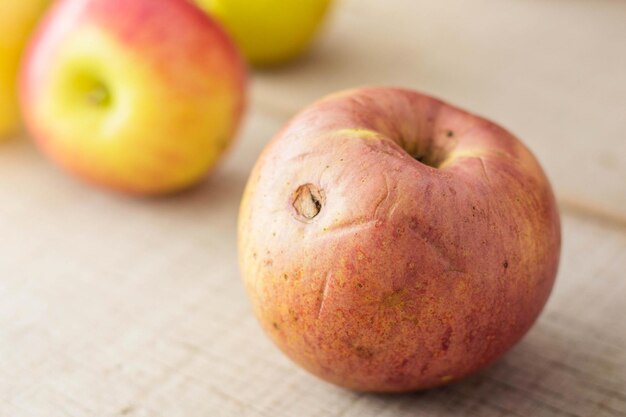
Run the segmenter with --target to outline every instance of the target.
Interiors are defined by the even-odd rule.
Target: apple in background
[[[60,0],[46,18],[31,44],[21,73],[21,101],[27,128],[43,151],[64,168],[87,180],[121,191],[143,195],[168,193],[187,187],[199,181],[218,160],[231,141],[239,123],[244,104],[245,86],[245,66],[233,43],[217,23],[188,0]]]
[[[539,315],[553,287],[560,253],[560,220],[551,188],[535,157],[514,136],[496,124],[420,93],[395,88],[364,88],[331,95],[300,112],[266,147],[250,176],[241,205],[239,221],[239,257],[244,282],[262,326],[285,353],[309,371],[335,384],[358,390],[388,392],[422,389],[453,382],[491,363],[520,340]]]
[[[320,24],[329,8],[330,0],[196,0],[196,2],[221,21],[232,35],[250,63],[256,66],[272,66],[286,62],[297,56],[308,47]]]
[[[5,137],[17,130],[20,123],[19,108],[17,94],[17,77],[20,60],[29,35],[40,17],[52,0],[0,0],[0,138]]]

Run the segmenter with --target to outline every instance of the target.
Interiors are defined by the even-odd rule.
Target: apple
[[[231,141],[239,124],[245,99],[245,65],[233,43],[218,24],[188,0],[61,0],[52,9],[35,36],[26,56],[21,77],[21,100],[26,126],[42,150],[61,166],[84,179],[117,190],[142,195],[152,195],[173,192],[197,183],[218,160]]]
[[[239,256],[242,275],[256,315],[275,343],[294,361],[323,379],[354,390],[386,392],[408,391],[438,386],[461,378],[488,365],[518,342],[537,318],[551,292],[558,265],[560,249],[560,219],[550,185],[533,154],[509,132],[494,123],[418,92],[395,88],[373,87],[341,92],[318,101],[294,117],[266,147],[252,171],[244,193],[239,216]]]
[[[28,38],[36,23],[47,7],[51,0],[1,0],[0,5],[0,138],[5,137],[17,130],[20,124],[19,108],[17,94],[17,77],[20,60]]]
[[[278,65],[290,60],[302,53],[311,42],[321,22],[329,9],[331,0],[196,0],[198,4],[221,21],[232,35],[248,60],[253,65],[262,67]]]

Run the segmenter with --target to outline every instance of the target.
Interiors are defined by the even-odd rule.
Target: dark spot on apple
[[[324,192],[314,185],[310,183],[299,186],[293,195],[293,201],[292,205],[295,210],[299,220],[309,221],[315,218],[320,212],[325,201],[325,197]]]
[[[276,322],[272,322],[272,324],[274,328],[274,329],[279,330],[279,326]]]
[[[454,136],[454,132],[451,130],[447,130],[446,135],[448,137],[452,137]]]
[[[509,265],[507,260],[505,260],[502,265],[505,269],[507,269]]]
[[[356,285],[357,288],[363,288],[363,284],[359,282],[357,282]]]
[[[447,351],[450,345],[450,339],[452,334],[452,330],[451,326],[448,326],[445,331],[441,339],[441,348],[443,351]]]
[[[282,274],[284,275],[282,276],[285,281],[289,280],[288,279],[288,274],[284,273],[286,274]]]
[[[373,356],[373,352],[369,349],[361,346],[357,346],[355,350],[358,357],[365,359],[368,359],[372,357]]]
[[[299,316],[298,313],[291,308],[289,308],[289,313],[290,317],[293,322],[297,322],[299,320]]]

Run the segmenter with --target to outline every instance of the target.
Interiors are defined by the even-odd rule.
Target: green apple
[[[246,71],[243,61],[231,40],[216,22],[188,0],[61,0],[51,11],[34,38],[21,75],[21,98],[26,126],[43,151],[65,169],[95,183],[131,193],[148,195],[172,192],[197,183],[218,160],[234,136],[244,105]]]
[[[250,63],[257,66],[270,66],[280,64],[293,58],[302,52],[310,43],[320,23],[328,10],[331,0],[195,0],[205,9],[220,20],[232,35]]]
[[[16,80],[20,61],[24,47],[33,28],[36,24],[41,14],[45,11],[51,0],[1,0],[0,5],[0,137],[4,137],[13,132],[19,126],[19,109],[16,88]]]

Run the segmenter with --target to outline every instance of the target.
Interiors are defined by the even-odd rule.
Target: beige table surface
[[[285,69],[253,74],[250,109],[236,145],[219,170],[200,187],[168,199],[140,200],[105,193],[73,180],[49,165],[24,137],[0,145],[0,417],[113,416],[199,417],[204,416],[345,416],[626,416],[626,2],[615,0],[378,0],[345,0],[339,4],[311,54]],[[290,363],[263,335],[251,313],[237,271],[235,229],[238,202],[250,168],[266,141],[300,107],[329,91],[361,84],[394,84],[422,89],[500,122],[525,140],[545,166],[561,203],[564,238],[561,267],[556,288],[540,320],[520,344],[493,366],[467,380],[445,388],[417,394],[386,396],[352,393],[321,382]]]

